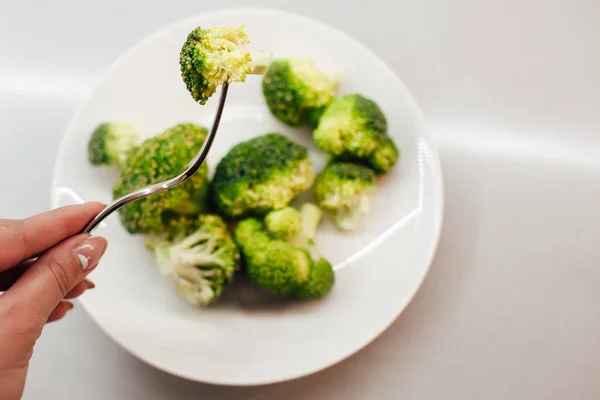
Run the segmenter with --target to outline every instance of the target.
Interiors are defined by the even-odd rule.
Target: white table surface
[[[255,0],[252,5],[282,8],[321,18],[371,46],[404,80],[423,108],[441,152],[446,185],[446,215],[442,238],[430,274],[412,304],[378,340],[346,361],[320,373],[288,383],[252,388],[217,387],[181,380],[158,371],[133,358],[106,337],[79,307],[62,322],[48,327],[36,347],[24,398],[29,399],[295,399],[599,399],[600,393],[600,246],[597,228],[600,222],[600,1],[596,0],[445,0],[391,1]],[[23,217],[48,209],[48,191],[55,152],[71,114],[112,61],[132,44],[161,26],[189,14],[215,8],[204,0],[143,1],[5,0],[0,5],[0,217]],[[227,6],[251,5],[238,0],[227,2]]]

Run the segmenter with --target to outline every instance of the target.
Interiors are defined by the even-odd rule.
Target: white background
[[[429,275],[413,302],[392,327],[371,345],[344,362],[318,374],[287,383],[255,388],[222,388],[185,381],[159,372],[128,355],[105,336],[78,306],[60,323],[47,327],[35,350],[24,399],[300,399],[596,399],[600,396],[600,237],[596,230],[600,222],[600,2],[596,0],[474,0],[264,1],[245,2],[236,0],[218,6],[269,6],[317,17],[365,42],[399,74],[422,106],[440,150],[446,185],[446,215],[440,245]],[[0,217],[20,218],[49,208],[48,192],[54,156],[69,118],[113,60],[133,44],[166,23],[216,7],[205,0],[147,1],[1,0],[0,13]]]

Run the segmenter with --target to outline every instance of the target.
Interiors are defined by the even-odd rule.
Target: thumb
[[[96,267],[107,247],[107,241],[101,237],[92,237],[85,234],[69,238],[49,250],[30,266],[27,270],[5,294],[19,305],[25,307],[28,314],[35,318],[43,318],[43,324],[63,298]]]

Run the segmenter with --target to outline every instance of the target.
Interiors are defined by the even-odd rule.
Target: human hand
[[[90,203],[65,207],[47,212],[22,220],[0,220],[0,292],[5,291],[0,297],[0,400],[18,399],[22,396],[28,367],[35,343],[46,323],[61,319],[74,306],[66,300],[77,297],[94,284],[84,279],[97,265],[107,246],[106,239],[80,233],[89,221],[102,210],[103,206],[97,203]],[[39,255],[36,261],[29,260]]]

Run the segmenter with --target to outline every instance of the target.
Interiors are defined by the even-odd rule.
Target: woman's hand
[[[0,297],[0,400],[20,399],[23,391],[27,371],[34,345],[46,323],[60,319],[74,306],[66,300],[75,298],[94,285],[84,278],[96,267],[107,246],[105,239],[80,233],[89,221],[102,210],[103,204],[91,203],[60,208],[22,220],[0,220],[0,292],[5,291]],[[30,260],[38,256],[37,261]]]

